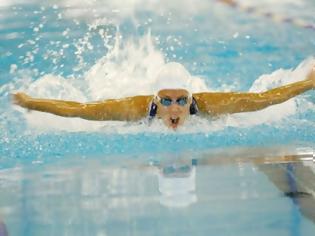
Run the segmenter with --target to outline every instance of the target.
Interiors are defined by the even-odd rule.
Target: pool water
[[[32,96],[85,102],[143,94],[155,94],[155,76],[161,67],[171,61],[180,62],[194,77],[191,91],[261,91],[304,79],[315,61],[315,30],[310,26],[315,24],[314,12],[315,4],[310,0],[283,0],[275,2],[267,0],[257,2],[238,0],[239,7],[234,8],[220,1],[107,1],[50,0],[44,2],[13,0],[0,2],[0,236],[6,227],[10,235],[250,235],[314,235],[314,166],[311,161],[284,162],[252,161],[267,155],[277,157],[304,152],[312,153],[314,148],[315,118],[314,91],[309,91],[284,103],[257,112],[229,115],[216,120],[194,117],[176,132],[167,129],[157,120],[150,127],[145,120],[140,122],[99,122],[64,118],[38,112],[28,112],[11,104],[10,93],[24,91]],[[283,23],[270,15],[291,18]],[[260,13],[243,10],[247,7],[258,9]],[[209,160],[200,165],[204,156]],[[303,22],[300,26],[294,22]]]

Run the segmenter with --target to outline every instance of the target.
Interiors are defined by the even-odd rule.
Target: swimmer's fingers
[[[315,66],[314,64],[310,72],[307,77],[308,80],[312,80],[313,82],[313,86],[315,89]]]
[[[24,93],[19,92],[19,93],[12,94],[12,100],[13,104],[18,105],[22,107],[25,107],[26,108],[28,103],[30,99],[30,96],[29,96]]]

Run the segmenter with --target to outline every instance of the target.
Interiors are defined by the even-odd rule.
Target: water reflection
[[[165,206],[170,207],[186,207],[193,203],[197,202],[196,189],[196,167],[192,160],[191,163],[183,164],[183,163],[179,165],[175,163],[171,165],[159,167],[157,174],[158,180],[158,187],[160,194],[160,203]]]
[[[0,224],[1,236],[6,235],[6,227],[11,235],[101,235],[146,235],[155,233],[161,235],[216,234],[222,232],[234,232],[238,235],[252,235],[251,228],[259,227],[262,235],[276,234],[284,231],[289,234],[298,228],[304,235],[310,235],[315,229],[314,218],[314,192],[315,174],[312,154],[263,156],[256,150],[249,153],[233,151],[234,155],[226,151],[218,153],[191,155],[186,154],[172,159],[167,156],[158,158],[154,161],[124,157],[82,159],[77,157],[72,159],[62,159],[53,163],[28,166],[0,171],[0,211],[7,226]]]

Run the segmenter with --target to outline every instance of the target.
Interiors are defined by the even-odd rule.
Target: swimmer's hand
[[[13,104],[21,106],[21,107],[28,108],[28,104],[29,104],[32,98],[24,93],[20,92],[12,95],[12,100]]]
[[[308,74],[307,79],[307,80],[311,80],[313,83],[313,87],[315,90],[315,65],[313,65],[313,67],[310,73]]]

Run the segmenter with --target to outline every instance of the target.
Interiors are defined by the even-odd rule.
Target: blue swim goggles
[[[185,106],[188,102],[188,97],[184,97],[186,96],[182,97],[181,97],[175,100],[173,100],[170,98],[166,97],[160,98],[160,102],[162,105],[167,107],[173,104],[174,103],[175,103],[181,106]]]

